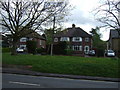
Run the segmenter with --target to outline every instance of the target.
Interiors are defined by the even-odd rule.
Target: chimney
[[[72,28],[75,28],[75,24],[72,24]]]

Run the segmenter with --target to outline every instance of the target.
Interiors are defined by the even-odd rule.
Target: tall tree
[[[63,13],[65,8],[66,10],[66,8],[68,4],[68,3],[64,1],[65,2],[50,2],[46,0],[39,0],[38,2],[34,2],[31,0],[29,2],[27,1],[18,0],[16,1],[12,1],[4,2],[0,1],[0,13],[2,17],[2,23],[0,23],[2,26],[6,28],[7,29],[3,29],[9,31],[11,33],[12,43],[12,53],[10,54],[14,55],[18,54],[16,53],[16,49],[17,43],[21,37],[25,37],[27,35],[36,31],[37,30],[41,31],[41,26],[48,22],[50,22],[52,17],[55,15],[59,15],[62,11]]]
[[[89,32],[91,33],[93,37],[92,36],[93,42],[93,48],[100,49],[104,49],[102,50],[106,49],[106,45],[105,41],[103,41],[99,38],[101,38],[100,30],[99,27],[94,28],[96,29],[92,28],[92,31]]]
[[[103,3],[99,6],[97,6],[99,7],[95,9],[95,17],[96,19],[104,24],[102,27],[112,28],[118,31],[118,32],[120,36],[120,1],[118,0],[102,0],[105,2],[101,2]]]

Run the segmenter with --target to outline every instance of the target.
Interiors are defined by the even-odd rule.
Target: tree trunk
[[[17,55],[16,48],[17,50],[17,40],[13,40],[12,44],[11,55]]]
[[[48,44],[47,52],[49,55],[50,51],[51,44]]]
[[[53,42],[51,45],[51,53],[50,53],[52,57],[53,53]]]

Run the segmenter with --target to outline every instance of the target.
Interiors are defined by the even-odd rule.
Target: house
[[[22,48],[26,49],[26,42],[29,40],[33,40],[37,42],[37,48],[46,48],[46,42],[45,38],[36,32],[35,32],[33,33],[32,33],[26,36],[27,37],[22,37],[18,43],[18,46],[16,46]]]
[[[111,29],[110,31],[109,40],[107,42],[107,49],[110,49],[115,51],[117,55],[119,54],[120,56],[120,36],[117,30],[115,30]]]
[[[79,27],[75,27],[75,24],[72,24],[72,28],[68,28],[65,30],[55,34],[54,37],[54,44],[55,44],[61,41],[65,41],[69,43],[68,45],[69,49],[72,49],[73,51],[73,55],[81,55],[88,54],[89,51],[92,47],[92,36]]]

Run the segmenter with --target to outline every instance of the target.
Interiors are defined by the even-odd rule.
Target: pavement
[[[48,73],[44,73],[32,71],[23,69],[15,68],[4,68],[6,67],[2,68],[2,73],[18,74],[26,75],[39,76],[52,77],[66,78],[75,79],[91,80],[105,81],[118,82],[120,82],[120,78],[114,78],[100,77],[87,76],[73,75],[58,74]]]

